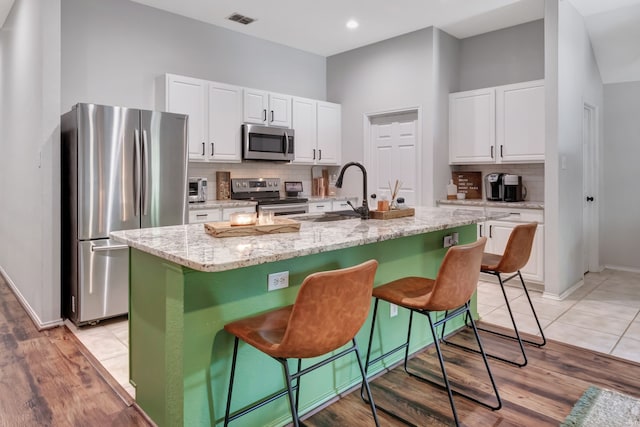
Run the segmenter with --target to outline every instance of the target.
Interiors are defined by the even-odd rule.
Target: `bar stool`
[[[435,280],[421,277],[405,277],[375,288],[372,295],[375,299],[373,317],[365,365],[365,373],[371,365],[402,349],[405,349],[404,362],[404,370],[410,376],[442,388],[446,389],[456,425],[459,425],[452,389],[449,382],[437,334],[436,328],[457,316],[470,313],[469,301],[476,288],[480,272],[481,260],[487,237],[483,237],[471,244],[451,247],[446,254]],[[407,365],[412,322],[414,312],[427,317],[441,368],[444,386],[408,370]],[[407,338],[405,343],[370,361],[378,303],[380,299],[410,310]],[[497,410],[501,408],[502,403],[477,331],[473,319],[469,316],[479,348],[495,394],[497,404],[492,406],[473,397],[457,391],[455,393],[491,409]],[[400,416],[376,404],[378,409],[408,424],[413,424]],[[446,311],[445,317],[434,321],[432,313]],[[361,397],[366,400],[361,388]]]
[[[225,325],[224,329],[235,336],[232,364],[224,424],[236,419],[283,396],[288,395],[293,425],[298,427],[300,423],[298,411],[300,384],[300,377],[307,373],[350,353],[355,353],[362,377],[362,386],[366,389],[375,425],[379,426],[375,407],[359,352],[355,337],[367,318],[370,306],[374,278],[378,263],[373,259],[356,266],[337,270],[314,273],[306,277],[302,284],[294,304],[259,315],[235,321]],[[286,388],[230,415],[230,409],[238,350],[238,343],[240,339],[275,359],[282,365],[286,383]],[[322,356],[343,346],[351,341],[352,345],[325,359],[301,370],[301,359]],[[297,372],[290,373],[287,359],[298,359]]]
[[[520,270],[525,266],[529,259],[537,226],[537,223],[529,223],[516,226],[511,233],[504,251],[502,255],[483,253],[481,271],[497,276],[514,330],[515,336],[479,327],[477,329],[517,341],[522,355],[522,362],[507,359],[503,357],[491,354],[486,354],[490,357],[516,366],[523,367],[528,363],[524,347],[524,343],[541,347],[546,344],[546,339]],[[538,342],[524,339],[520,336],[505,288],[504,284],[515,277],[519,277],[523,289],[534,317],[542,339]],[[505,279],[502,278],[502,274],[514,273]],[[476,350],[457,344],[453,344],[472,351]]]

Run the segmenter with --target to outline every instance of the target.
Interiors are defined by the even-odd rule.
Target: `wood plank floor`
[[[25,426],[146,426],[150,425],[136,408],[128,405],[116,394],[83,353],[85,349],[65,326],[39,332],[2,278],[0,276],[0,426],[20,427]]]
[[[454,394],[460,422],[466,426],[558,426],[570,412],[574,404],[591,384],[615,390],[640,398],[640,364],[550,340],[544,348],[526,347],[529,364],[521,368],[490,359],[490,366],[503,402],[502,410],[493,411]],[[371,384],[375,403],[398,413],[418,426],[454,425],[446,391],[407,376],[401,366],[373,380]],[[442,347],[448,374],[454,387],[479,397],[482,401],[492,404],[492,390],[480,355],[446,344]],[[360,398],[359,391],[350,394],[304,421],[307,426],[366,426],[373,425],[369,408]],[[409,363],[409,369],[433,380],[440,379],[440,369],[434,347],[415,355]],[[515,358],[517,343],[482,332],[482,340],[486,351]],[[473,333],[467,330],[455,335],[450,341],[474,346]],[[404,424],[378,411],[381,426],[400,426]]]
[[[4,281],[0,277],[0,426],[145,426],[150,425],[134,406],[128,406],[105,381],[93,364],[85,349],[64,326],[39,333]],[[557,426],[566,416],[587,387],[592,384],[640,397],[640,364],[550,341],[543,349],[528,347],[529,366],[519,368],[497,361],[490,362],[503,402],[503,409],[492,411],[458,396],[454,396],[461,422],[467,426]],[[453,424],[446,392],[408,377],[399,367],[373,380],[372,386],[376,403],[400,412],[418,426],[436,426]],[[490,388],[480,356],[444,344],[443,348],[452,384],[468,392],[477,391],[481,399],[491,402]],[[306,426],[373,426],[368,407],[355,391],[305,420]],[[437,380],[439,368],[434,349],[430,348],[416,356],[410,363],[414,370]],[[514,343],[483,334],[484,346],[492,352],[513,356]],[[381,426],[399,426],[404,425],[385,414],[379,413]],[[452,338],[460,342],[472,342],[472,335],[465,330]]]

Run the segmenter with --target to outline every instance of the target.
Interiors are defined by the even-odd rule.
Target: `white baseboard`
[[[0,265],[0,274],[7,283],[9,287],[15,295],[17,299],[25,310],[37,329],[40,331],[63,325],[63,320],[62,318],[47,322],[42,322],[37,315],[11,278],[4,269]]]
[[[561,294],[557,294],[551,293],[545,291],[542,296],[549,299],[554,300],[560,301],[565,299],[574,292],[585,284],[583,278],[576,283],[568,289]]]
[[[640,269],[631,267],[612,265],[606,264],[604,269],[608,269],[622,271],[637,273],[640,273]]]

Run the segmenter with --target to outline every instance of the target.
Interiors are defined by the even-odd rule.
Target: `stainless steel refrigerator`
[[[80,104],[61,117],[61,191],[62,299],[63,315],[80,325],[128,313],[129,253],[128,247],[111,241],[108,235],[111,231],[182,224],[188,222],[187,145],[187,116],[183,115],[93,104]]]

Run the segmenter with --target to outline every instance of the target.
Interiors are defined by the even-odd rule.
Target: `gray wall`
[[[327,96],[331,100],[342,104],[342,132],[343,140],[342,155],[343,163],[350,161],[364,161],[363,114],[422,106],[422,172],[423,176],[421,200],[423,204],[431,204],[433,200],[433,157],[432,114],[434,93],[433,78],[433,28],[428,28],[329,57],[327,61]],[[357,191],[359,181],[345,179],[345,191]]]
[[[460,79],[459,90],[462,91],[540,79],[544,78],[544,20],[538,20],[516,26],[479,35],[460,40]]]
[[[599,108],[603,106],[602,83],[583,18],[568,1],[548,0],[545,4],[546,37],[550,47],[547,53],[545,74],[547,88],[546,115],[547,129],[545,178],[545,294],[554,297],[561,297],[582,281],[584,265],[583,260],[582,217],[583,213],[582,188],[583,173],[582,130],[584,101]],[[602,129],[601,114],[598,128]]]
[[[602,166],[603,170],[603,188],[601,199],[601,250],[602,262],[607,266],[628,269],[640,270],[640,238],[640,197],[638,197],[638,164],[640,160],[640,82],[629,82],[604,85],[604,145]]]
[[[280,45],[124,0],[62,0],[62,108],[64,112],[77,102],[91,102],[143,108],[155,108],[154,78],[165,73],[172,73],[318,99],[326,98],[326,61],[323,57]]]
[[[44,327],[60,321],[59,243],[59,174],[58,166],[60,101],[60,0],[16,0],[12,9],[0,33],[0,94],[0,111],[2,125],[0,129],[0,196],[3,204],[0,213],[0,269],[35,322]]]

